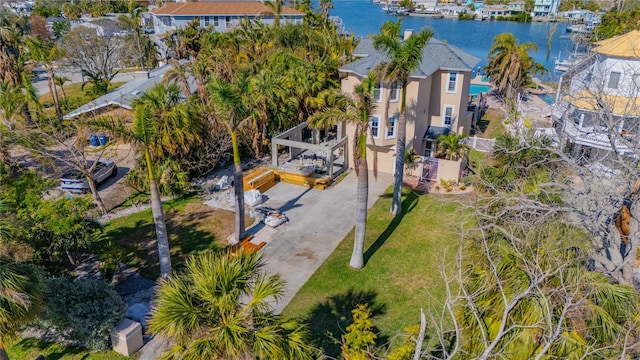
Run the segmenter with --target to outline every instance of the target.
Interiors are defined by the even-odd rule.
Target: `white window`
[[[448,79],[447,92],[451,93],[455,93],[457,90],[457,72],[450,72],[448,75]]]
[[[382,95],[381,89],[381,85],[382,84],[378,83],[374,86],[372,96],[374,100],[378,102],[382,101],[382,99],[381,95]]]
[[[371,133],[374,139],[375,138],[379,138],[379,128],[380,118],[377,116],[371,116],[370,119],[370,123]]]
[[[609,79],[608,86],[606,87],[613,89],[617,89],[621,74],[620,72],[611,72]]]
[[[205,16],[203,17],[204,23],[204,27],[208,27],[210,24],[210,18],[209,16]]]
[[[214,16],[213,19],[214,26],[217,27],[219,26],[219,20],[218,16]]]
[[[395,115],[388,117],[387,129],[386,134],[386,138],[394,138],[396,133],[396,126],[397,120],[396,122],[397,116]]]
[[[399,95],[401,90],[399,85],[396,81],[396,83],[391,83],[389,92],[390,90],[389,100],[392,102],[397,102],[399,99]]]
[[[232,28],[231,19],[230,15],[225,17],[226,24],[226,28],[228,29]]]
[[[167,16],[163,16],[158,18],[161,20],[162,24],[166,26],[170,26],[171,25],[171,21],[169,17]]]
[[[446,105],[445,106],[445,110],[443,122],[445,127],[451,129],[453,124],[454,116],[454,106]]]

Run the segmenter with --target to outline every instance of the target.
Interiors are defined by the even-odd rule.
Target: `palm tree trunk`
[[[234,182],[235,206],[235,242],[238,243],[244,238],[245,229],[244,212],[244,201],[243,180],[243,176],[236,133],[233,129],[231,133],[234,161]]]
[[[87,181],[94,200],[98,207],[101,213],[102,214],[106,214],[107,212],[106,206],[105,206],[97,189],[97,188],[96,184],[94,180],[88,177],[87,176]]]
[[[46,68],[48,76],[48,83],[49,91],[51,92],[54,103],[57,118],[59,122],[62,120],[62,112],[61,110],[55,83],[55,75],[51,66],[47,66]]]
[[[168,236],[162,205],[162,203],[157,185],[153,172],[151,158],[148,148],[145,148],[145,158],[149,177],[152,213],[154,221],[158,246],[159,259],[160,265],[161,276],[164,280],[171,276],[171,263]]]
[[[406,146],[406,107],[405,103],[406,95],[406,86],[403,86],[402,91],[402,97],[401,110],[398,118],[396,150],[395,158],[394,181],[393,199],[390,212],[395,216],[399,216],[402,211],[401,196],[404,172],[404,154]]]
[[[0,342],[0,360],[9,360],[9,358],[7,354],[5,349],[4,344],[3,342]]]
[[[366,157],[358,160],[357,181],[356,214],[354,246],[349,266],[355,269],[360,269],[364,267],[364,245],[366,229],[366,224],[368,204],[368,194],[369,190],[368,177],[368,166]]]

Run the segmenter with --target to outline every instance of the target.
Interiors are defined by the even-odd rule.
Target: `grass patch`
[[[88,352],[82,349],[71,347],[66,347],[62,345],[45,342],[34,338],[26,338],[7,348],[7,353],[10,359],[34,359],[42,355],[48,360],[124,360],[129,358],[112,351],[93,353]]]
[[[64,85],[64,96],[62,87],[57,86],[58,96],[63,112],[64,113],[72,111],[85,104],[99,97],[91,92],[93,84],[87,84],[83,90],[81,81],[76,83],[72,83]],[[55,109],[53,101],[53,97],[51,93],[48,93],[41,96],[39,99],[40,104],[44,107],[44,114],[55,116]],[[126,83],[127,82],[113,82],[109,87],[109,91],[112,91],[117,88]]]
[[[379,199],[369,212],[365,245],[365,268],[361,270],[351,270],[348,265],[353,245],[353,229],[297,294],[283,312],[285,316],[305,318],[311,329],[314,339],[327,355],[335,357],[340,354],[339,346],[331,340],[331,335],[338,340],[351,320],[350,312],[358,303],[368,303],[374,315],[373,322],[380,334],[378,343],[383,344],[408,326],[419,323],[419,308],[427,309],[446,297],[444,283],[439,274],[439,268],[454,259],[458,244],[463,211],[460,204],[445,197],[418,195],[414,192],[406,192],[403,197],[404,215],[395,219],[389,212],[391,197],[389,193]]]
[[[207,250],[223,248],[228,245],[226,238],[234,232],[235,216],[233,212],[224,210],[214,209],[202,203],[200,198],[195,196],[175,200],[167,201],[163,204],[169,238],[172,266],[174,270],[179,270],[188,256]],[[106,224],[101,240],[103,244],[110,242],[125,250],[123,262],[138,269],[141,274],[154,280],[160,273],[158,259],[157,242],[155,236],[155,229],[151,208],[125,217],[114,219]],[[109,254],[105,251],[100,258],[108,258]]]
[[[496,109],[488,109],[482,118],[477,122],[477,126],[480,131],[477,135],[478,137],[489,138],[496,138],[501,135],[506,134],[506,131],[502,123],[505,117],[503,113]]]

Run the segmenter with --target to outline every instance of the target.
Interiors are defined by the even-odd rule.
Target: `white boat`
[[[555,61],[554,72],[565,72],[567,71],[580,62],[585,58],[586,54],[573,54],[566,58],[561,60],[558,57]]]

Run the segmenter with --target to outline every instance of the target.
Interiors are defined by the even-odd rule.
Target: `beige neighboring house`
[[[474,112],[469,110],[469,91],[473,68],[479,63],[480,59],[442,41],[431,39],[423,49],[423,58],[421,64],[410,76],[407,92],[407,115],[406,150],[414,149],[418,154],[427,158],[434,157],[437,149],[437,136],[452,132],[468,135],[472,126]],[[401,88],[395,84],[381,83],[376,89],[377,101],[377,108],[371,118],[371,127],[374,139],[369,139],[369,150],[375,145],[378,153],[378,171],[393,173],[397,130],[396,126],[400,105]],[[369,72],[388,59],[383,53],[375,50],[371,39],[367,38],[359,43],[354,53],[358,59],[340,68],[340,72],[345,75],[341,84],[342,91],[347,94],[354,94],[354,89]],[[355,126],[346,123],[346,132],[350,142],[350,149],[353,149]],[[354,163],[351,153],[350,165]],[[373,157],[368,154],[369,160]]]

